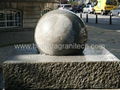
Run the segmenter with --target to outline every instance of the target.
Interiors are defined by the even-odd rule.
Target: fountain
[[[84,22],[76,15],[73,13],[69,11],[61,10],[54,10],[50,12],[49,12],[42,17],[39,21],[36,27],[35,34],[35,46],[34,50],[39,52],[40,53],[30,54],[17,55],[7,58],[10,60],[5,61],[3,64],[3,72],[5,84],[5,89],[8,90],[26,90],[51,89],[87,89],[110,88],[120,88],[120,76],[119,72],[120,66],[119,60],[116,57],[103,47],[94,48],[86,47],[85,48],[85,44],[87,40],[87,35],[86,26]]]

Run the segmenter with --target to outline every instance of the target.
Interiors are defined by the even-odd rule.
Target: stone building
[[[43,14],[44,13],[57,7],[56,4],[57,6],[58,1],[56,0],[0,0],[0,30],[12,30],[10,29],[14,30],[12,29],[16,30],[16,29],[20,30],[29,29],[33,29],[35,28],[37,23],[39,19]]]

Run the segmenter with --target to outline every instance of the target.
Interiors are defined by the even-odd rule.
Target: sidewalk
[[[88,44],[95,44],[100,45],[100,44],[104,45],[106,49],[107,49],[116,56],[120,59],[120,26],[118,25],[111,25],[97,24],[93,24],[87,23],[88,37]]]
[[[88,45],[94,44],[101,45],[101,44],[105,46],[106,50],[107,49],[116,56],[120,59],[120,17],[113,16],[112,19],[112,25],[109,24],[109,22],[110,16],[100,15],[98,15],[98,24],[95,24],[95,22],[96,16],[94,14],[90,14],[88,15],[89,19],[88,18],[88,23],[86,23],[86,18],[86,14],[82,14],[82,18],[84,22],[85,22],[87,26],[88,34]],[[80,18],[80,14],[78,13],[77,14]]]
[[[120,26],[118,25],[110,25],[106,24],[108,25],[101,24],[87,23],[88,37],[88,42],[89,46],[91,44],[98,44],[96,45],[104,44],[107,49],[114,54],[120,59]],[[0,35],[0,47],[2,46],[6,46],[8,45],[22,43],[22,44],[27,43],[33,43],[34,41],[34,31],[21,31],[19,32],[1,32]]]

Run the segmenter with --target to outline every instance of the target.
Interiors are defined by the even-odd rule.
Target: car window
[[[86,6],[86,8],[89,8],[89,6]]]
[[[66,5],[63,7],[71,7],[71,5]]]
[[[106,3],[108,5],[117,5],[117,1],[115,0],[107,0]]]

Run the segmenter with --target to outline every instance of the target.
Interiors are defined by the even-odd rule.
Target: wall
[[[38,21],[41,16],[41,11],[42,11],[48,7],[52,9],[53,9],[57,6],[56,5],[55,3],[48,3],[34,2],[12,2],[8,3],[0,3],[0,9],[8,9],[6,8],[13,9],[18,9],[22,11],[23,13],[23,28],[35,28],[36,25]]]

